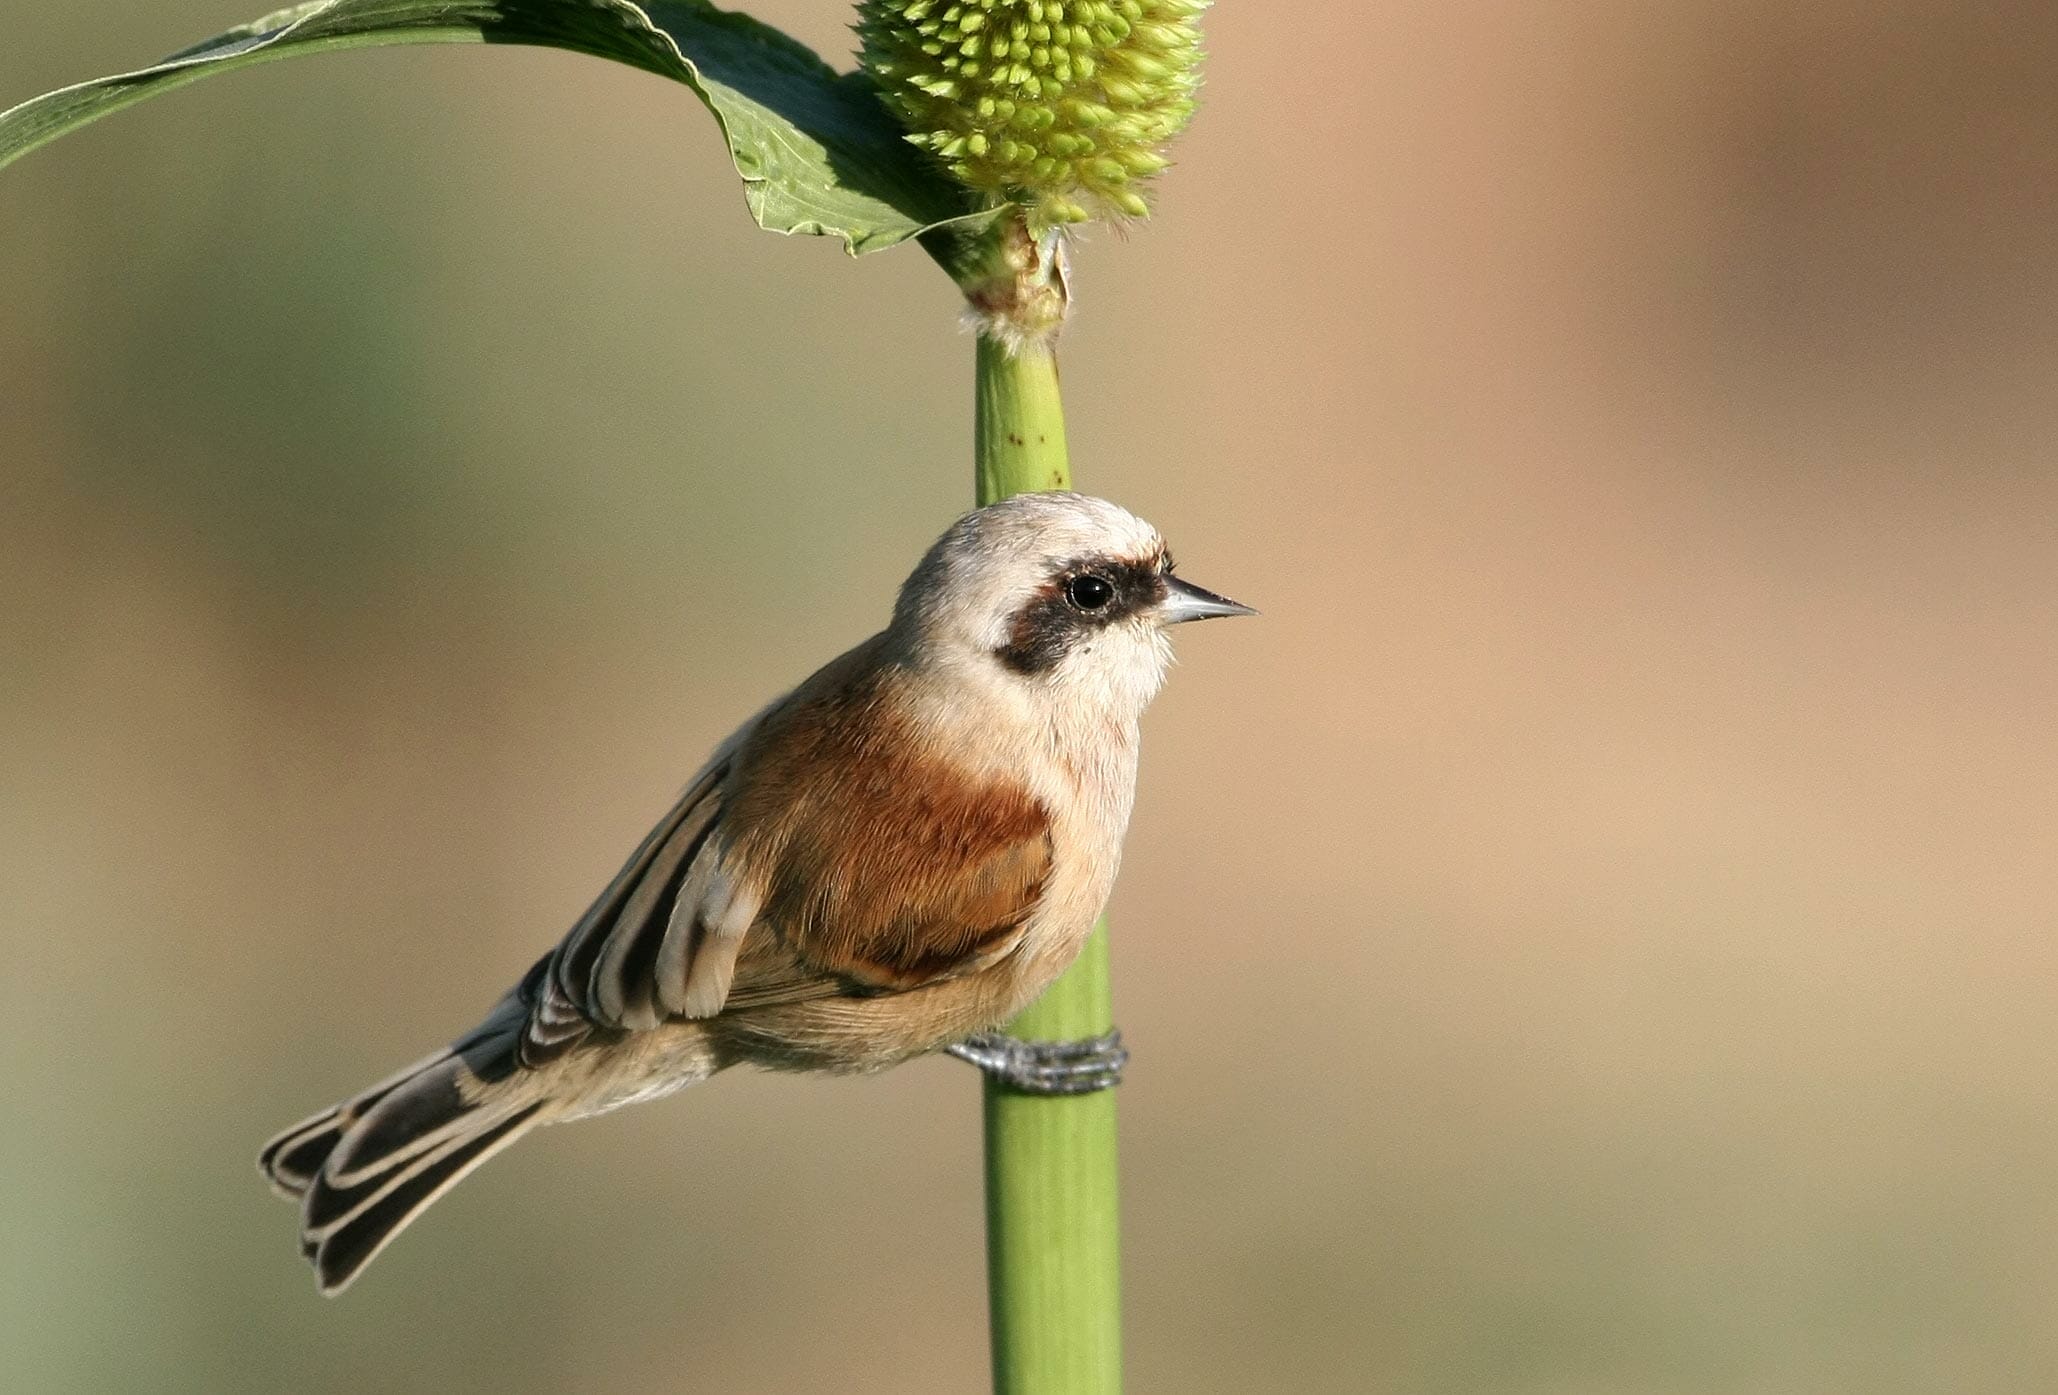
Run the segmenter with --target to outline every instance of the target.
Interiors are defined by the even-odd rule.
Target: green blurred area
[[[1215,9],[1209,89],[1151,226],[1085,240],[1065,361],[1078,478],[1160,523],[1192,577],[1263,607],[1264,621],[1181,636],[1182,665],[1149,721],[1144,783],[1116,909],[1118,1014],[1140,1057],[1123,1095],[1131,1386],[1140,1391],[1859,1393],[2047,1391],[2058,1346],[2058,788],[2058,394],[2058,21],[2049,7],[1411,4]],[[714,741],[767,696],[881,622],[904,568],[969,497],[970,354],[948,284],[912,249],[863,260],[753,230],[710,124],[683,88],[567,54],[443,48],[342,55],[224,77],[89,128],[0,175],[0,1384],[23,1391],[972,1391],[984,1370],[975,1080],[947,1061],[845,1083],[746,1077],[528,1141],[451,1195],[342,1301],[320,1302],[251,1160],[265,1136],[460,1031],[579,911]],[[146,60],[249,15],[217,4],[7,4],[0,102]],[[844,9],[789,0],[756,11],[842,57]]]

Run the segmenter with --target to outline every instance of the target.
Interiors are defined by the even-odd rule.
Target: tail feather
[[[518,1139],[537,1123],[545,1101],[535,1100],[488,1124],[473,1134],[456,1137],[412,1166],[401,1168],[399,1176],[374,1187],[368,1196],[356,1200],[336,1219],[303,1230],[302,1251],[313,1263],[321,1292],[328,1296],[340,1292],[398,1233],[437,1198],[489,1158]],[[319,1188],[310,1195],[310,1214],[325,1190]]]
[[[479,1116],[501,1101],[488,1097],[469,1104],[460,1081],[462,1062],[451,1057],[425,1064],[412,1079],[365,1108],[325,1161],[321,1174],[330,1189],[354,1191],[458,1137],[474,1133],[484,1120]]]
[[[290,1199],[299,1199],[313,1183],[327,1158],[355,1121],[402,1084],[451,1058],[456,1048],[445,1048],[407,1067],[356,1096],[316,1114],[275,1136],[261,1151],[257,1166],[276,1191]]]
[[[513,1056],[520,1025],[496,1020],[513,1014],[496,1014],[482,1030],[343,1103],[285,1131],[263,1148],[258,1165],[277,1191],[302,1203],[302,1252],[313,1261],[322,1293],[338,1293],[419,1213],[474,1168],[556,1112],[540,1073],[518,1070]]]
[[[344,1125],[339,1119],[339,1109],[333,1108],[283,1133],[268,1143],[259,1158],[259,1168],[276,1193],[290,1200],[298,1200],[306,1193],[321,1165],[341,1137]]]

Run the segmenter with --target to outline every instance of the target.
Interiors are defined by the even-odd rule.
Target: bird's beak
[[[1209,591],[1177,577],[1167,577],[1168,594],[1157,610],[1161,625],[1170,625],[1211,618],[1256,615],[1259,611]]]

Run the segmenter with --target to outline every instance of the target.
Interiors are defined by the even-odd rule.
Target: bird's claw
[[[948,1053],[970,1063],[1010,1089],[1026,1094],[1064,1096],[1097,1092],[1119,1084],[1130,1053],[1122,1044],[1119,1029],[1100,1036],[1066,1041],[1025,1041],[999,1032],[979,1033],[946,1048]]]

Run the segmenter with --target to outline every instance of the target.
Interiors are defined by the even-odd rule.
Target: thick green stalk
[[[984,1087],[988,1261],[993,1376],[995,1395],[1117,1395],[1121,1386],[1120,1290],[1115,1091],[1059,1098],[1015,1093],[988,1079]],[[982,334],[977,347],[976,450],[978,501],[983,505],[1017,493],[1071,487],[1055,353],[1044,343],[1012,351]],[[1103,1034],[1112,1026],[1107,927],[1104,921],[1093,933],[1076,963],[1008,1029],[1027,1040],[1069,1040]]]
[[[982,506],[1020,493],[1071,488],[1057,361],[1054,352],[1042,346],[1012,351],[982,334],[977,338],[975,432],[976,499]]]

